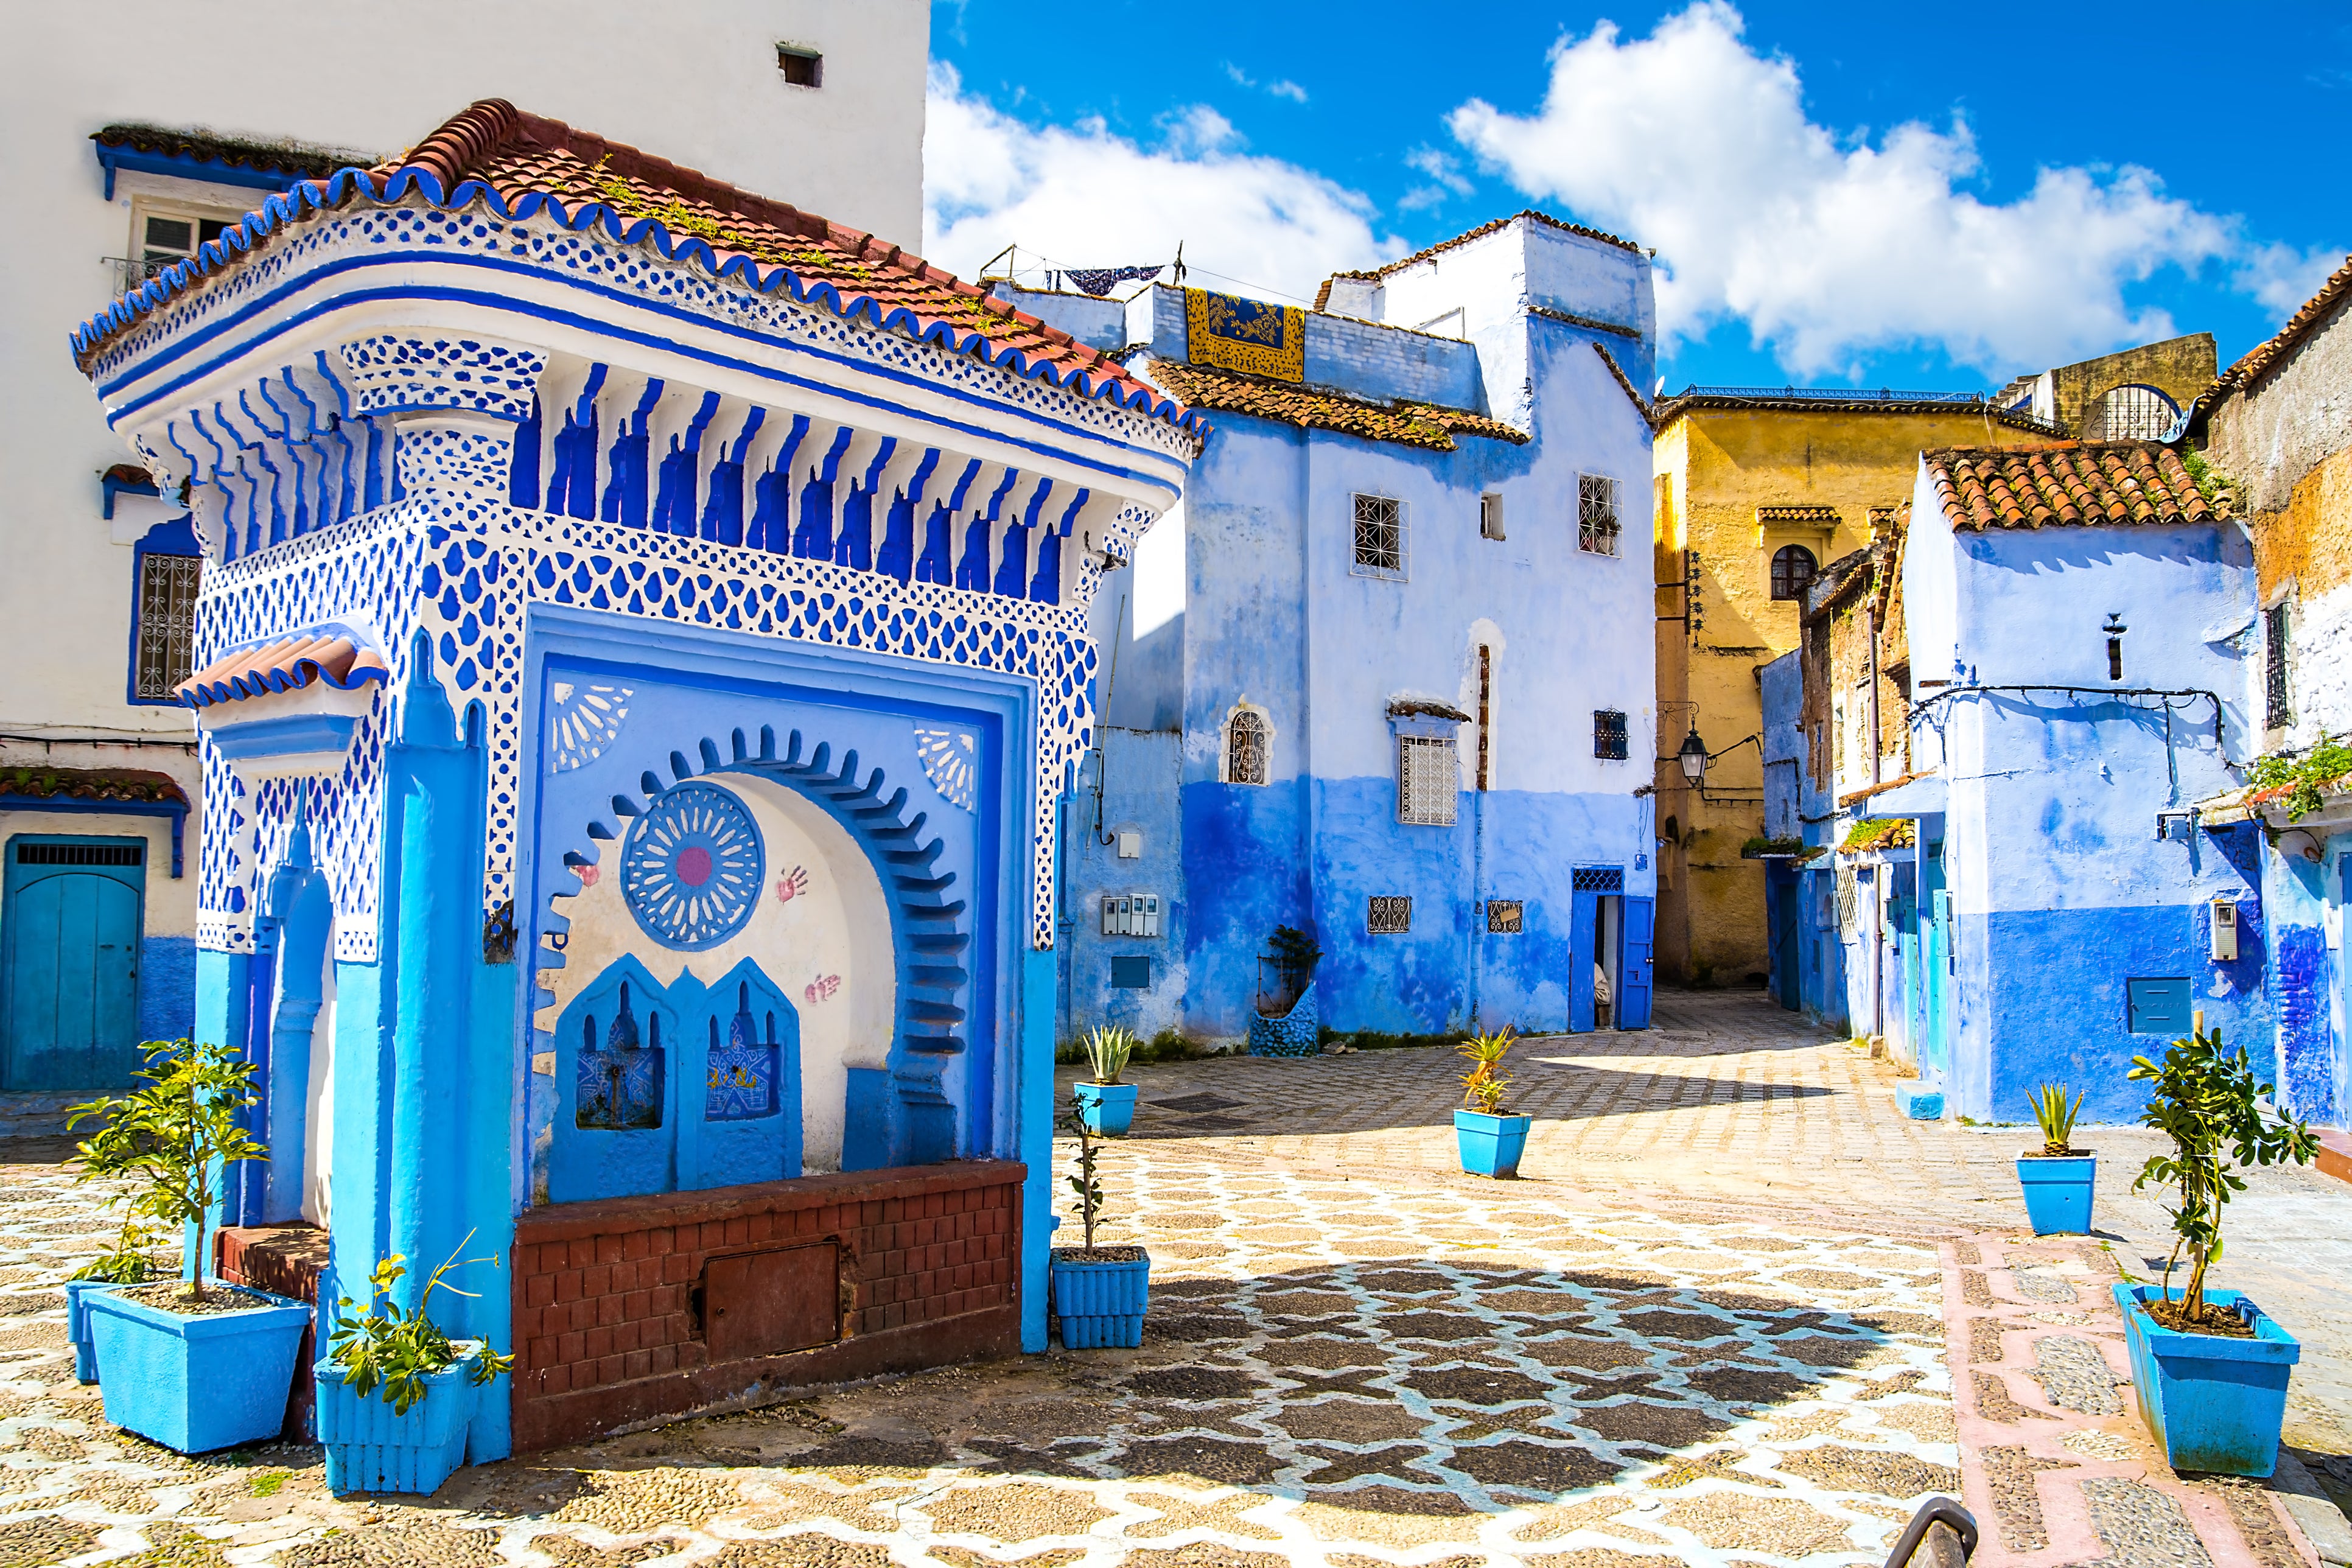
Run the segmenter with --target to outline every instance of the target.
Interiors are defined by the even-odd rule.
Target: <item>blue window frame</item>
[[[2128,1033],[2183,1037],[2189,1033],[2191,1024],[2189,981],[2185,977],[2131,978],[2126,981]]]
[[[1120,955],[1110,957],[1110,987],[1117,989],[1149,989],[1151,983],[1150,955]]]
[[[151,527],[134,547],[126,700],[132,705],[176,706],[180,702],[174,689],[194,672],[194,610],[202,568],[201,549],[190,516],[184,516]]]

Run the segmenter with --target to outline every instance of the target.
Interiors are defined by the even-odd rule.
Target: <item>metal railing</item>
[[[1808,401],[1912,403],[1955,405],[1989,405],[1990,400],[1981,392],[1929,392],[1854,388],[1784,386],[1780,387],[1692,384],[1674,397],[1703,396]]]

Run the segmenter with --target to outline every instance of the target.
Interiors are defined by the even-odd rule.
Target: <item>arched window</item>
[[[2104,394],[2093,405],[2085,420],[2082,438],[2089,441],[2160,440],[2179,417],[2179,406],[2163,392],[2152,386],[2136,384],[2116,387]]]
[[[1805,588],[1818,572],[1818,563],[1812,552],[1804,546],[1792,544],[1780,548],[1772,558],[1770,573],[1770,597],[1775,600],[1795,600],[1801,598]]]
[[[1268,781],[1268,730],[1265,719],[1252,709],[1237,708],[1228,722],[1226,742],[1226,782],[1238,784],[1265,785]]]

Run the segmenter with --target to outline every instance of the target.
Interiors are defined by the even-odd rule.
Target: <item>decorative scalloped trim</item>
[[[625,226],[620,213],[605,203],[586,203],[574,212],[548,192],[530,192],[512,206],[488,184],[469,178],[446,196],[431,170],[406,165],[385,178],[381,192],[370,172],[346,167],[324,181],[305,180],[267,202],[184,260],[173,264],[73,331],[68,339],[80,369],[111,336],[259,245],[272,234],[317,211],[339,210],[361,194],[379,206],[395,205],[413,189],[436,209],[459,212],[479,199],[503,222],[529,221],[544,214],[573,232],[599,226],[611,241],[633,247],[648,246],[667,261],[696,263],[721,281],[739,280],[760,293],[783,289],[794,302],[821,305],[846,321],[858,320],[973,357],[1024,379],[1041,379],[1087,398],[1102,398],[1204,436],[1207,422],[1153,388],[1122,379],[1097,378],[1088,368],[1033,360],[1017,346],[994,344],[983,334],[937,318],[926,325],[913,309],[859,293],[845,295],[830,279],[810,283],[781,263],[764,273],[754,258],[731,251],[725,259],[700,236],[678,241],[656,218],[643,217]]]

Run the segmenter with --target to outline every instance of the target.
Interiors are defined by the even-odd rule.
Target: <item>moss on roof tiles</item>
[[[1526,444],[1529,436],[1506,424],[1475,412],[1410,401],[1381,403],[1315,388],[1171,361],[1155,360],[1149,364],[1152,378],[1191,408],[1240,413],[1302,427],[1327,429],[1375,440],[1444,451],[1456,450],[1456,434]]]

